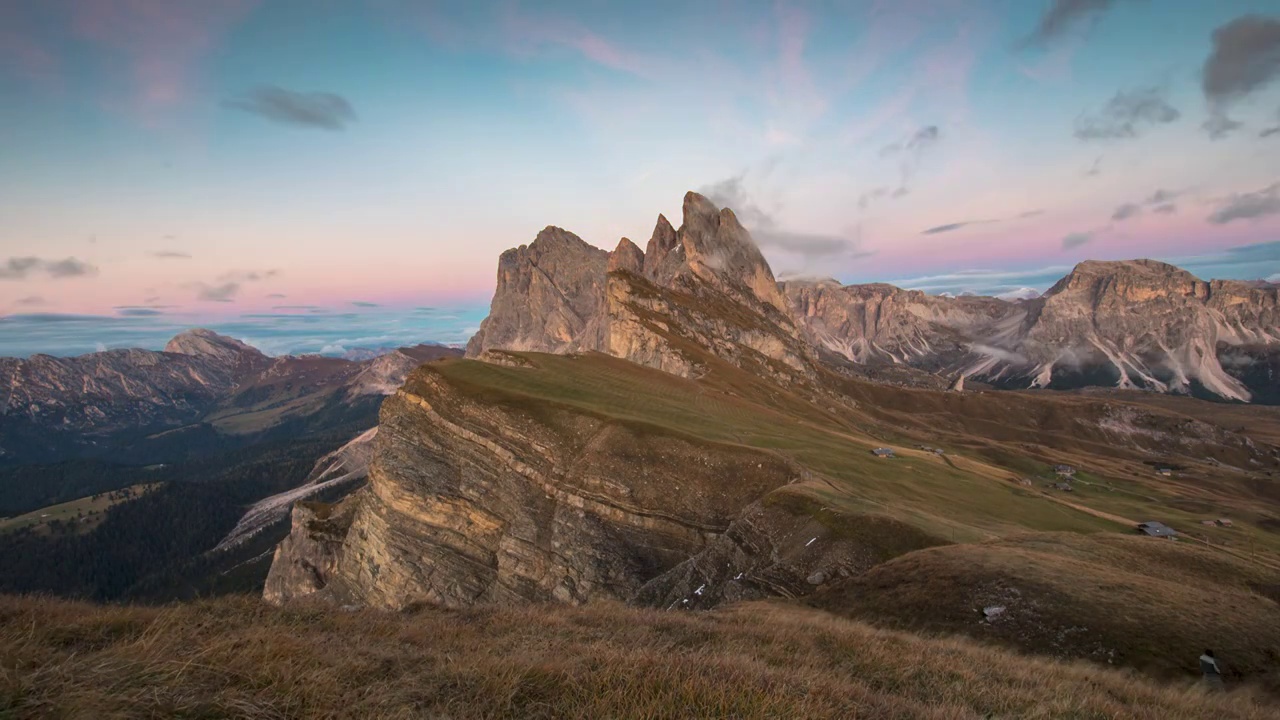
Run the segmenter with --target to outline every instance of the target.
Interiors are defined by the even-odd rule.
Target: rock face
[[[349,498],[335,505],[299,502],[293,506],[291,534],[277,546],[264,588],[264,600],[277,604],[312,594],[324,588],[336,570],[342,544],[349,530],[357,503]]]
[[[281,581],[270,587],[266,598],[277,602],[307,592],[313,577],[323,578],[328,596],[340,602],[398,609],[418,600],[456,608],[484,602],[555,601],[580,603],[602,598],[630,600],[657,580],[720,537],[753,499],[794,479],[795,471],[774,456],[737,447],[719,447],[646,432],[560,408],[525,409],[500,402],[483,402],[467,397],[430,366],[423,366],[384,405],[368,487],[355,496],[358,506],[334,567],[328,525],[314,538],[307,515],[295,516],[295,534],[277,553]]]
[[[245,371],[261,365],[266,358],[260,351],[240,341],[226,337],[205,329],[193,329],[176,336],[165,345],[164,352],[204,359],[224,367]]]
[[[811,350],[800,338],[787,311],[788,304],[758,248],[731,210],[717,208],[703,196],[690,192],[684,198],[682,227],[677,231],[660,215],[645,253],[624,237],[612,254],[602,252],[559,228],[546,228],[531,245],[505,252],[499,264],[498,283],[490,314],[467,347],[467,357],[480,357],[489,349],[532,350],[557,353],[599,351],[686,377],[700,370],[679,348],[685,343],[716,348],[717,354],[733,363],[761,368],[772,363],[781,371],[801,372],[811,359]]]
[[[686,377],[701,371],[679,348],[691,342],[741,366],[773,373],[803,373],[819,354],[828,352],[865,367],[891,366],[983,380],[996,386],[1070,388],[1099,385],[1207,395],[1236,400],[1280,401],[1273,379],[1280,364],[1280,327],[1276,286],[1224,281],[1204,282],[1173,266],[1148,260],[1082,263],[1043,296],[1021,291],[1006,298],[933,296],[884,284],[842,285],[835,281],[777,283],[761,253],[731,209],[719,209],[699,194],[685,196],[679,230],[660,215],[644,253],[625,238],[608,254],[557,228],[546,228],[531,245],[503,253],[491,313],[467,348],[471,358],[493,349],[532,350],[560,353],[599,351]]]
[[[270,363],[268,357],[236,341],[205,331],[194,331],[175,337],[164,353],[141,350],[114,350],[65,359],[38,354],[28,359],[0,359],[0,382],[8,390],[2,410],[5,424],[24,421],[62,432],[97,433],[152,426],[157,424],[189,422],[199,416],[215,400],[230,393],[241,381]]]
[[[467,355],[473,357],[491,348],[553,352],[565,352],[597,348],[603,343],[600,326],[603,316],[605,276],[610,254],[584,242],[575,235],[559,228],[547,227],[538,234],[532,244],[503,252],[499,260],[497,287],[489,314],[467,346]]]
[[[990,298],[975,297],[945,298],[883,284],[841,285],[833,280],[818,282],[785,282],[783,287],[798,322],[811,342],[861,364],[888,363],[915,365],[931,369],[949,364],[970,353],[969,338],[976,336],[997,337],[1016,335],[1028,312],[1019,305]]]

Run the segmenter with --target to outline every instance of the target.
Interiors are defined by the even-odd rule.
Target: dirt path
[[[1137,521],[1120,516],[1098,510],[1057,497],[1051,494],[1042,492],[1042,496],[1054,502],[1091,515],[1104,519],[1133,527],[1136,527]]]

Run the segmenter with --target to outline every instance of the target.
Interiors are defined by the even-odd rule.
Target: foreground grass
[[[164,608],[97,606],[64,601],[0,597],[0,718],[240,717],[244,718],[429,717],[513,717],[578,718],[624,717],[1113,718],[1277,718],[1261,699],[1243,691],[1211,696],[1194,684],[1162,685],[1125,672],[1031,658],[959,639],[932,639],[873,628],[816,611],[775,603],[756,603],[706,614],[662,613],[609,604],[450,611],[426,608],[407,613],[343,612],[307,607],[271,608],[252,598],[230,598]]]
[[[830,587],[809,599],[815,606],[886,626],[929,633],[962,633],[1037,654],[1090,659],[1135,668],[1157,677],[1195,677],[1199,654],[1205,646],[1216,649],[1229,684],[1250,683],[1280,696],[1280,573],[1195,543],[1114,534],[1032,533],[983,544],[951,545],[907,554],[877,566],[844,584]],[[1005,608],[1000,617],[986,621],[980,610],[991,605]]]

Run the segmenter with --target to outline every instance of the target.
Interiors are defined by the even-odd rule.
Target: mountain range
[[[949,379],[963,377],[1000,387],[1071,389],[1090,385],[1143,389],[1239,401],[1280,402],[1274,376],[1280,344],[1280,286],[1236,281],[1203,281],[1174,266],[1150,260],[1081,263],[1043,295],[1021,299],[934,296],[885,284],[843,285],[833,280],[775,282],[772,272],[731,209],[721,210],[694,192],[685,197],[683,225],[678,233],[661,215],[644,254],[626,238],[609,254],[558,228],[547,228],[529,245],[503,253],[491,314],[468,346],[468,356],[477,357],[489,348],[559,352],[596,350],[675,372],[689,372],[674,355],[626,345],[639,341],[626,328],[635,324],[630,308],[644,304],[637,283],[618,279],[616,271],[674,291],[686,291],[690,277],[726,292],[727,297],[755,308],[772,308],[763,314],[776,327],[764,355],[782,359],[828,352],[867,368],[898,365]]]
[[[389,351],[361,361],[315,356],[270,357],[240,341],[198,328],[175,336],[161,352],[136,349],[112,350],[68,358],[37,355],[24,359],[0,358],[0,384],[7,390],[0,411],[0,460],[11,463],[56,462],[76,458],[108,457],[115,461],[136,458],[143,462],[163,462],[166,457],[182,456],[219,439],[245,443],[273,431],[279,435],[364,414],[371,418],[381,397],[394,391],[413,367],[432,359],[460,354],[449,347],[424,345]]]
[[[1033,652],[1178,673],[1181,647],[1227,647],[1243,672],[1268,679],[1269,648],[1280,647],[1280,491],[1280,414],[1239,401],[1266,398],[1266,387],[1236,357],[1269,363],[1276,335],[1275,287],[1199,281],[1176,268],[1151,261],[1082,264],[1039,299],[938,298],[885,285],[844,286],[834,282],[779,282],[733,212],[690,192],[678,230],[661,216],[644,251],[625,237],[608,253],[559,228],[547,227],[529,244],[501,254],[491,312],[467,347],[466,356],[423,364],[383,403],[378,430],[343,459],[367,473],[368,485],[339,502],[295,504],[291,533],[275,550],[263,596],[275,604],[318,598],[338,606],[388,609],[611,601],[664,610],[702,610],[762,598],[784,598],[888,625],[971,634]],[[1134,534],[1139,522],[1157,519],[1201,543],[1160,543]],[[1125,613],[1124,606],[1163,597],[1161,612]],[[1092,392],[1049,392],[1091,383],[1115,386]],[[1230,602],[1230,617],[1206,608]]]

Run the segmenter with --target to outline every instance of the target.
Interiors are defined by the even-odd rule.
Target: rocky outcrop
[[[468,346],[467,357],[481,357],[489,349],[530,350],[559,353],[599,351],[686,377],[700,372],[698,364],[683,348],[711,349],[718,356],[736,364],[772,372],[802,372],[811,361],[811,351],[801,339],[787,311],[787,302],[758,248],[731,210],[718,208],[700,194],[688,193],[683,200],[683,223],[678,231],[660,215],[644,254],[625,237],[611,254],[593,248],[564,230],[546,228],[531,245],[507,251],[500,260],[498,282],[490,314]]]
[[[304,576],[328,577],[326,593],[339,601],[396,609],[419,600],[456,608],[486,602],[630,600],[648,583],[695,555],[727,530],[744,508],[767,492],[796,478],[791,466],[771,455],[738,447],[720,447],[605,420],[560,407],[523,408],[500,400],[480,401],[461,392],[429,365],[414,372],[405,388],[385,402],[368,488],[355,496],[358,506],[332,576],[314,572]],[[275,559],[289,568],[315,566],[315,561],[295,562],[292,547],[304,547],[306,558],[322,552],[296,540]]]
[[[335,575],[343,543],[350,528],[357,503],[351,497],[337,504],[299,502],[293,506],[291,533],[277,546],[264,588],[264,599],[276,605],[313,594],[325,588]]]
[[[0,359],[0,385],[6,389],[2,409],[4,424],[11,425],[22,421],[57,432],[102,433],[191,422],[253,373],[269,365],[269,359],[252,348],[208,331],[193,331],[174,338],[164,353],[135,349],[106,351],[67,359],[38,354],[27,359]]]
[[[996,338],[1016,335],[1026,318],[1027,310],[1018,305],[990,298],[975,297],[945,298],[883,284],[842,285],[832,279],[818,282],[791,281],[781,284],[796,318],[811,342],[859,363],[890,363],[915,365],[932,369],[945,366],[969,355],[972,337]]]
[[[262,365],[268,358],[258,350],[238,340],[220,335],[207,329],[193,329],[177,335],[166,344],[163,352],[200,358],[226,368],[235,369],[243,372]]]
[[[616,248],[610,255],[607,267],[607,272],[624,271],[637,275],[643,274],[644,260],[644,253],[633,243],[629,239],[624,237],[619,242]]]
[[[1248,401],[1253,393],[1223,368],[1218,358],[1219,347],[1255,343],[1272,346],[1280,342],[1280,317],[1276,312],[1277,290],[1253,288],[1243,283],[1205,282],[1174,266],[1146,259],[1121,263],[1083,262],[1045,294],[1036,318],[1018,347],[1034,366],[1035,384],[1048,387],[1062,366],[1070,372],[1088,365],[1109,367],[1119,387],[1141,387],[1164,391],[1189,392],[1194,382],[1217,397]]]
[[[506,251],[500,256],[496,288],[489,314],[467,346],[467,356],[474,357],[491,348],[559,353],[599,348],[603,343],[601,325],[604,315],[604,287],[609,254],[586,243],[571,232],[548,226],[528,245]]]

